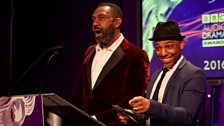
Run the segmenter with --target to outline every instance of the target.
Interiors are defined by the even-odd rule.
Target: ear
[[[184,41],[180,41],[180,47],[182,51],[184,47]]]
[[[122,19],[120,18],[115,18],[114,25],[115,28],[119,28],[122,22]]]

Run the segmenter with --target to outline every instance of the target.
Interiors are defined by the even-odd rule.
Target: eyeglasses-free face
[[[182,50],[184,47],[184,43],[183,41],[173,40],[164,40],[160,41],[154,42],[154,49],[156,53],[156,54],[160,60],[164,65],[164,66],[168,68],[172,68],[181,56]]]

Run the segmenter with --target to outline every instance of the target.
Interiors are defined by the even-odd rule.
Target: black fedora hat
[[[169,40],[182,40],[186,37],[184,35],[183,37],[180,33],[180,29],[177,22],[173,20],[165,22],[160,22],[157,24],[153,34],[153,37],[151,38],[149,38],[149,40],[154,41]]]

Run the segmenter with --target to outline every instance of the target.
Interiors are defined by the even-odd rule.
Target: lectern
[[[59,96],[53,93],[48,93],[50,94],[40,94],[20,95],[12,96],[0,97],[0,125],[3,126],[15,125],[20,126],[31,126],[29,125],[36,126],[70,126],[68,125],[75,126],[104,126],[106,125],[101,122],[97,120],[96,120],[86,113]]]
[[[43,99],[43,103],[45,116],[49,115],[49,113],[53,113],[60,117],[62,121],[61,125],[62,124],[64,126],[72,125],[77,126],[105,126],[103,123],[97,120],[96,120],[86,113],[75,106],[68,102],[62,98],[55,94],[42,94]]]

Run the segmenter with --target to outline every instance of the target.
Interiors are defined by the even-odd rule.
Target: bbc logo
[[[212,23],[224,22],[224,13],[217,13],[213,14],[206,14],[202,15],[202,22],[203,24]]]

